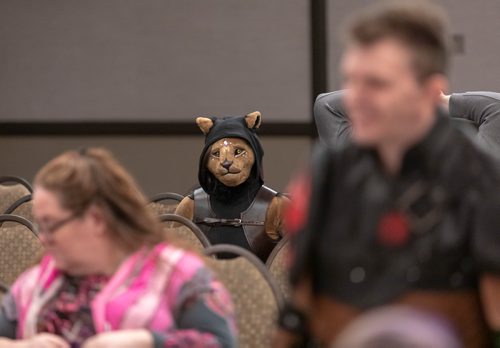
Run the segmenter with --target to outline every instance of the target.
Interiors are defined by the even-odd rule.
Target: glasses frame
[[[82,213],[75,213],[63,219],[51,224],[48,226],[40,225],[39,223],[35,223],[33,224],[39,234],[43,234],[51,236],[52,235],[64,226],[70,222],[82,216]]]

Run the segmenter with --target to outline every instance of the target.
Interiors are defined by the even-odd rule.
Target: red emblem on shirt
[[[407,216],[401,212],[394,211],[386,214],[380,220],[377,233],[378,233],[378,239],[383,245],[391,247],[400,247],[406,244],[409,238],[409,222]]]
[[[288,191],[292,198],[290,204],[285,213],[285,224],[287,232],[292,235],[299,231],[306,224],[308,216],[311,191],[311,185],[309,173],[304,171],[289,184]]]

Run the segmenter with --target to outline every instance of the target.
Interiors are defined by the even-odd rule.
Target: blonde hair
[[[89,206],[94,205],[100,208],[108,225],[112,238],[129,250],[135,250],[145,245],[153,245],[165,239],[160,222],[155,215],[147,206],[147,200],[133,178],[108,150],[100,148],[90,148],[77,151],[68,151],[51,160],[38,173],[35,178],[34,184],[56,194],[62,207],[76,214],[82,214]]]

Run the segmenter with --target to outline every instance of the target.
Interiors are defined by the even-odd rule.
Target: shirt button
[[[463,274],[460,272],[454,272],[450,278],[450,285],[453,287],[458,287],[461,285],[462,285],[464,278]]]
[[[464,258],[461,263],[461,268],[464,273],[467,273],[472,271],[474,267],[474,265],[472,259],[469,257],[465,258]]]
[[[363,267],[356,267],[352,269],[350,273],[350,281],[355,284],[363,282],[365,279],[366,273]]]

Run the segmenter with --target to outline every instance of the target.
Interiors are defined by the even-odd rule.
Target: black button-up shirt
[[[320,147],[313,156],[308,178],[311,184],[310,202],[305,222],[292,237],[294,256],[291,275],[293,283],[304,277],[311,277],[314,292],[328,295],[357,307],[364,308],[382,304],[413,289],[451,290],[476,287],[478,275],[484,272],[500,273],[500,178],[496,162],[476,146],[443,115],[438,115],[435,125],[425,138],[406,153],[400,173],[395,176],[387,176],[375,151],[348,144],[341,148]]]

